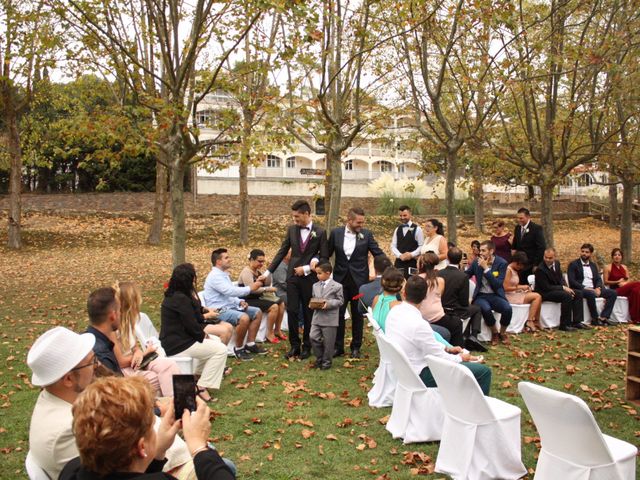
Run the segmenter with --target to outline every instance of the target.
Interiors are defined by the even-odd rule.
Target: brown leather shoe
[[[505,331],[504,333],[500,333],[499,335],[501,343],[507,346],[511,345],[510,338],[509,340],[509,336]]]
[[[500,338],[500,334],[497,332],[492,332],[491,345],[491,346],[495,346],[498,345]]]

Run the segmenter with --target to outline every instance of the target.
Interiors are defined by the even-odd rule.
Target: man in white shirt
[[[412,222],[412,216],[410,207],[406,205],[399,206],[400,225],[394,231],[391,243],[391,251],[396,258],[393,266],[399,269],[404,273],[406,279],[410,276],[409,268],[417,268],[417,258],[420,254],[421,248],[424,242],[424,234],[420,226]]]
[[[436,383],[427,365],[426,356],[433,355],[457,363],[461,363],[468,368],[473,374],[485,395],[489,394],[491,382],[491,369],[483,364],[469,362],[472,358],[470,354],[464,351],[459,347],[447,347],[435,339],[431,325],[422,318],[418,305],[426,298],[427,288],[426,282],[421,277],[413,276],[408,279],[402,292],[403,302],[389,310],[385,324],[385,335],[405,352],[412,368],[420,377],[427,387],[437,387]]]

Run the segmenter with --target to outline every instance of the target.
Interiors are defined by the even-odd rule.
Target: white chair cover
[[[385,347],[380,345],[380,334],[384,333],[379,329],[374,329],[374,334],[379,352],[379,364],[376,370],[372,381],[373,385],[371,389],[368,393],[369,406],[376,408],[388,407],[392,406],[397,382],[397,379],[394,373],[392,364],[386,353]],[[375,322],[375,320],[367,314],[369,320]]]
[[[436,471],[447,474],[458,480],[518,479],[528,473],[521,460],[520,439],[520,408],[491,397],[485,397],[470,370],[459,364],[432,356],[428,356],[427,360],[432,374],[438,385],[445,411],[445,419],[440,447],[436,462]]]
[[[25,461],[25,466],[27,474],[30,480],[51,480],[49,476],[44,469],[43,469],[37,464],[30,451],[27,454]]]
[[[379,348],[384,356],[390,359],[394,373],[397,379],[392,409],[386,428],[391,433],[393,438],[402,438],[404,444],[419,442],[435,441],[441,438],[444,415],[441,398],[436,388],[427,388],[417,374],[413,371],[409,362],[404,353],[380,331],[377,335]]]
[[[136,324],[135,330],[136,338],[144,345],[146,345],[147,341],[151,341],[155,344],[159,345],[159,334],[155,327],[147,315],[143,313],[140,313],[139,321]],[[194,374],[194,369],[193,361],[192,357],[184,356],[167,356],[171,360],[175,361],[182,374]],[[160,345],[157,351],[162,356],[166,356],[166,354]]]
[[[612,312],[611,319],[612,319],[622,323],[627,323],[630,321],[629,308],[628,298],[618,296]]]
[[[542,302],[541,308],[540,319],[540,323],[543,328],[555,328],[559,327],[560,323],[561,313],[561,304],[556,302],[548,302],[544,301],[546,302]]]
[[[519,334],[524,328],[529,315],[530,305],[528,304],[511,304],[512,310],[512,319],[507,329],[507,333]],[[481,341],[491,341],[491,330],[483,320],[481,327],[481,331],[478,337]],[[501,313],[493,312],[495,318],[498,325],[501,317]]]
[[[590,312],[588,308],[586,299],[583,299],[583,322],[590,324],[592,319]],[[596,298],[596,309],[599,315],[605,307],[605,298]]]
[[[520,382],[518,387],[541,437],[541,448],[534,478],[538,480],[632,480],[636,478],[635,473],[637,448],[633,445],[615,438],[602,434],[591,412],[585,402],[578,397],[527,382]]]

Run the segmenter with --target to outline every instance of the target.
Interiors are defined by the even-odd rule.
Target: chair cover
[[[380,345],[380,334],[384,334],[379,328],[374,330],[374,335],[379,351],[379,364],[376,370],[372,381],[373,386],[368,393],[369,407],[379,408],[392,406],[397,382],[397,379],[394,373],[392,364],[386,353],[385,347]],[[375,320],[367,314],[370,322],[375,322]]]
[[[529,314],[530,304],[511,304],[512,310],[512,319],[506,331],[509,333],[519,334],[524,328]],[[481,328],[481,332],[478,338],[482,341],[491,341],[491,330],[483,320]],[[494,311],[493,314],[496,319],[497,324],[499,324],[501,314]]]
[[[440,447],[436,462],[436,471],[447,474],[457,480],[519,479],[528,472],[521,461],[520,440],[520,408],[494,398],[484,396],[471,371],[462,365],[430,355],[427,359],[430,370],[438,385],[438,390],[441,394],[445,412],[445,419]]]
[[[635,473],[637,448],[633,445],[615,438],[602,434],[591,412],[585,402],[578,397],[527,382],[520,382],[518,387],[540,435],[542,447],[536,468],[535,480],[632,480],[636,478]]]
[[[542,302],[540,316],[540,323],[543,328],[555,328],[559,327],[560,323],[561,313],[561,304],[556,302]]]
[[[630,321],[629,308],[628,298],[619,296],[616,300],[612,313],[611,318],[612,319],[622,323],[626,323]]]
[[[25,461],[25,466],[27,474],[30,480],[51,480],[49,476],[35,461],[30,451],[27,454]]]
[[[583,322],[590,324],[592,318],[590,312],[588,308],[586,299],[583,299]],[[604,308],[605,304],[605,298],[596,298],[596,309],[599,315]]]
[[[155,344],[159,344],[159,334],[152,322],[146,314],[141,313],[135,328],[135,333],[138,340],[144,345],[150,340]],[[193,374],[194,370],[193,361],[192,357],[184,356],[167,356],[171,360],[175,361],[182,374]],[[162,356],[166,356],[165,350],[161,347],[156,350]]]
[[[405,354],[392,342],[387,339],[383,332],[379,332],[377,338],[379,342],[379,346],[384,356],[390,359],[397,380],[391,413],[386,428],[391,434],[393,438],[402,438],[404,444],[419,442],[435,441],[441,438],[444,415],[441,398],[436,388],[427,388],[417,374],[413,371]]]

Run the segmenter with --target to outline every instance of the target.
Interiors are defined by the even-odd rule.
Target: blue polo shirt
[[[117,374],[122,375],[122,372],[120,368],[114,352],[114,343],[105,335],[103,333],[92,326],[88,326],[86,333],[90,333],[94,335],[96,339],[93,350],[100,363]]]

